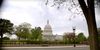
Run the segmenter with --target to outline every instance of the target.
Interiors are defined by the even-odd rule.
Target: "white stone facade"
[[[54,37],[52,33],[52,29],[49,23],[49,20],[47,20],[47,23],[44,28],[42,35],[42,39],[45,41],[53,41],[54,39]]]

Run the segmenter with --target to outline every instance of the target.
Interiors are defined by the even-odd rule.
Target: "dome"
[[[49,23],[49,20],[47,20],[47,23],[44,28],[44,31],[48,32],[49,31],[53,32],[52,31],[52,29]]]
[[[44,29],[51,29],[51,27],[48,23],[47,25],[45,25]]]
[[[49,20],[47,20],[47,24],[45,26],[42,34],[43,34],[42,38],[43,36],[43,40],[49,41],[50,39],[50,42],[53,38],[52,29],[49,23]]]

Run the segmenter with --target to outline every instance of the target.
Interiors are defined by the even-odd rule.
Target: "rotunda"
[[[54,37],[53,36],[52,32],[52,28],[49,23],[49,20],[47,20],[47,24],[45,25],[42,35],[43,33],[43,40],[48,41],[52,41]]]
[[[52,35],[52,29],[49,23],[49,20],[47,20],[47,23],[44,28],[43,34],[46,35]]]

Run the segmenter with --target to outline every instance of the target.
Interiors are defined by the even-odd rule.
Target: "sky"
[[[49,22],[52,28],[53,32],[53,34],[63,35],[63,33],[68,32],[73,32],[72,28],[75,27],[76,29],[76,35],[81,32],[83,32],[85,36],[88,36],[88,32],[86,20],[85,21],[84,15],[73,15],[73,13],[67,10],[68,9],[63,6],[59,9],[55,8],[57,7],[52,7],[50,6],[54,3],[52,1],[47,5],[45,5],[46,0],[5,0],[4,4],[3,2],[3,8],[2,6],[0,17],[2,18],[9,19],[13,24],[18,26],[20,24],[24,22],[30,23],[32,26],[32,28],[37,27],[41,27],[42,29],[42,31],[47,23],[47,20],[49,20]],[[100,17],[99,19],[100,14],[99,13],[100,11],[97,7],[96,9],[96,17],[97,27],[100,27]],[[77,17],[72,17],[72,16],[76,16]],[[68,3],[69,5],[71,4],[69,3]],[[73,11],[75,11],[74,8]],[[66,7],[68,7],[67,5]]]

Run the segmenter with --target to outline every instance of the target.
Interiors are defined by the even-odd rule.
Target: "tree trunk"
[[[96,23],[95,16],[94,4],[94,0],[89,0],[87,1],[88,5],[88,14],[89,12],[87,19],[86,17],[87,21],[87,22],[89,30],[90,42],[90,49],[93,50],[99,50],[99,43],[98,36],[97,27]]]
[[[1,40],[3,37],[3,33],[1,31]]]
[[[89,1],[91,0],[87,0],[88,5],[87,7],[84,1],[85,0],[78,0],[84,14],[87,22],[89,34],[90,40],[89,39],[90,43],[90,50],[99,50],[99,47],[98,40],[99,42],[98,37],[97,28],[95,18],[94,5],[94,0]]]
[[[1,8],[3,1],[4,0],[0,0],[0,8]]]
[[[0,31],[1,33],[0,32],[1,37],[0,42],[0,48],[1,50],[3,39],[3,35],[2,31]]]
[[[90,44],[90,50],[99,50],[99,49],[98,45],[99,47],[98,42],[98,35],[96,26],[95,17],[92,17],[92,15],[88,15],[91,16],[86,19],[87,21],[88,26],[89,36],[90,40],[89,38]]]

